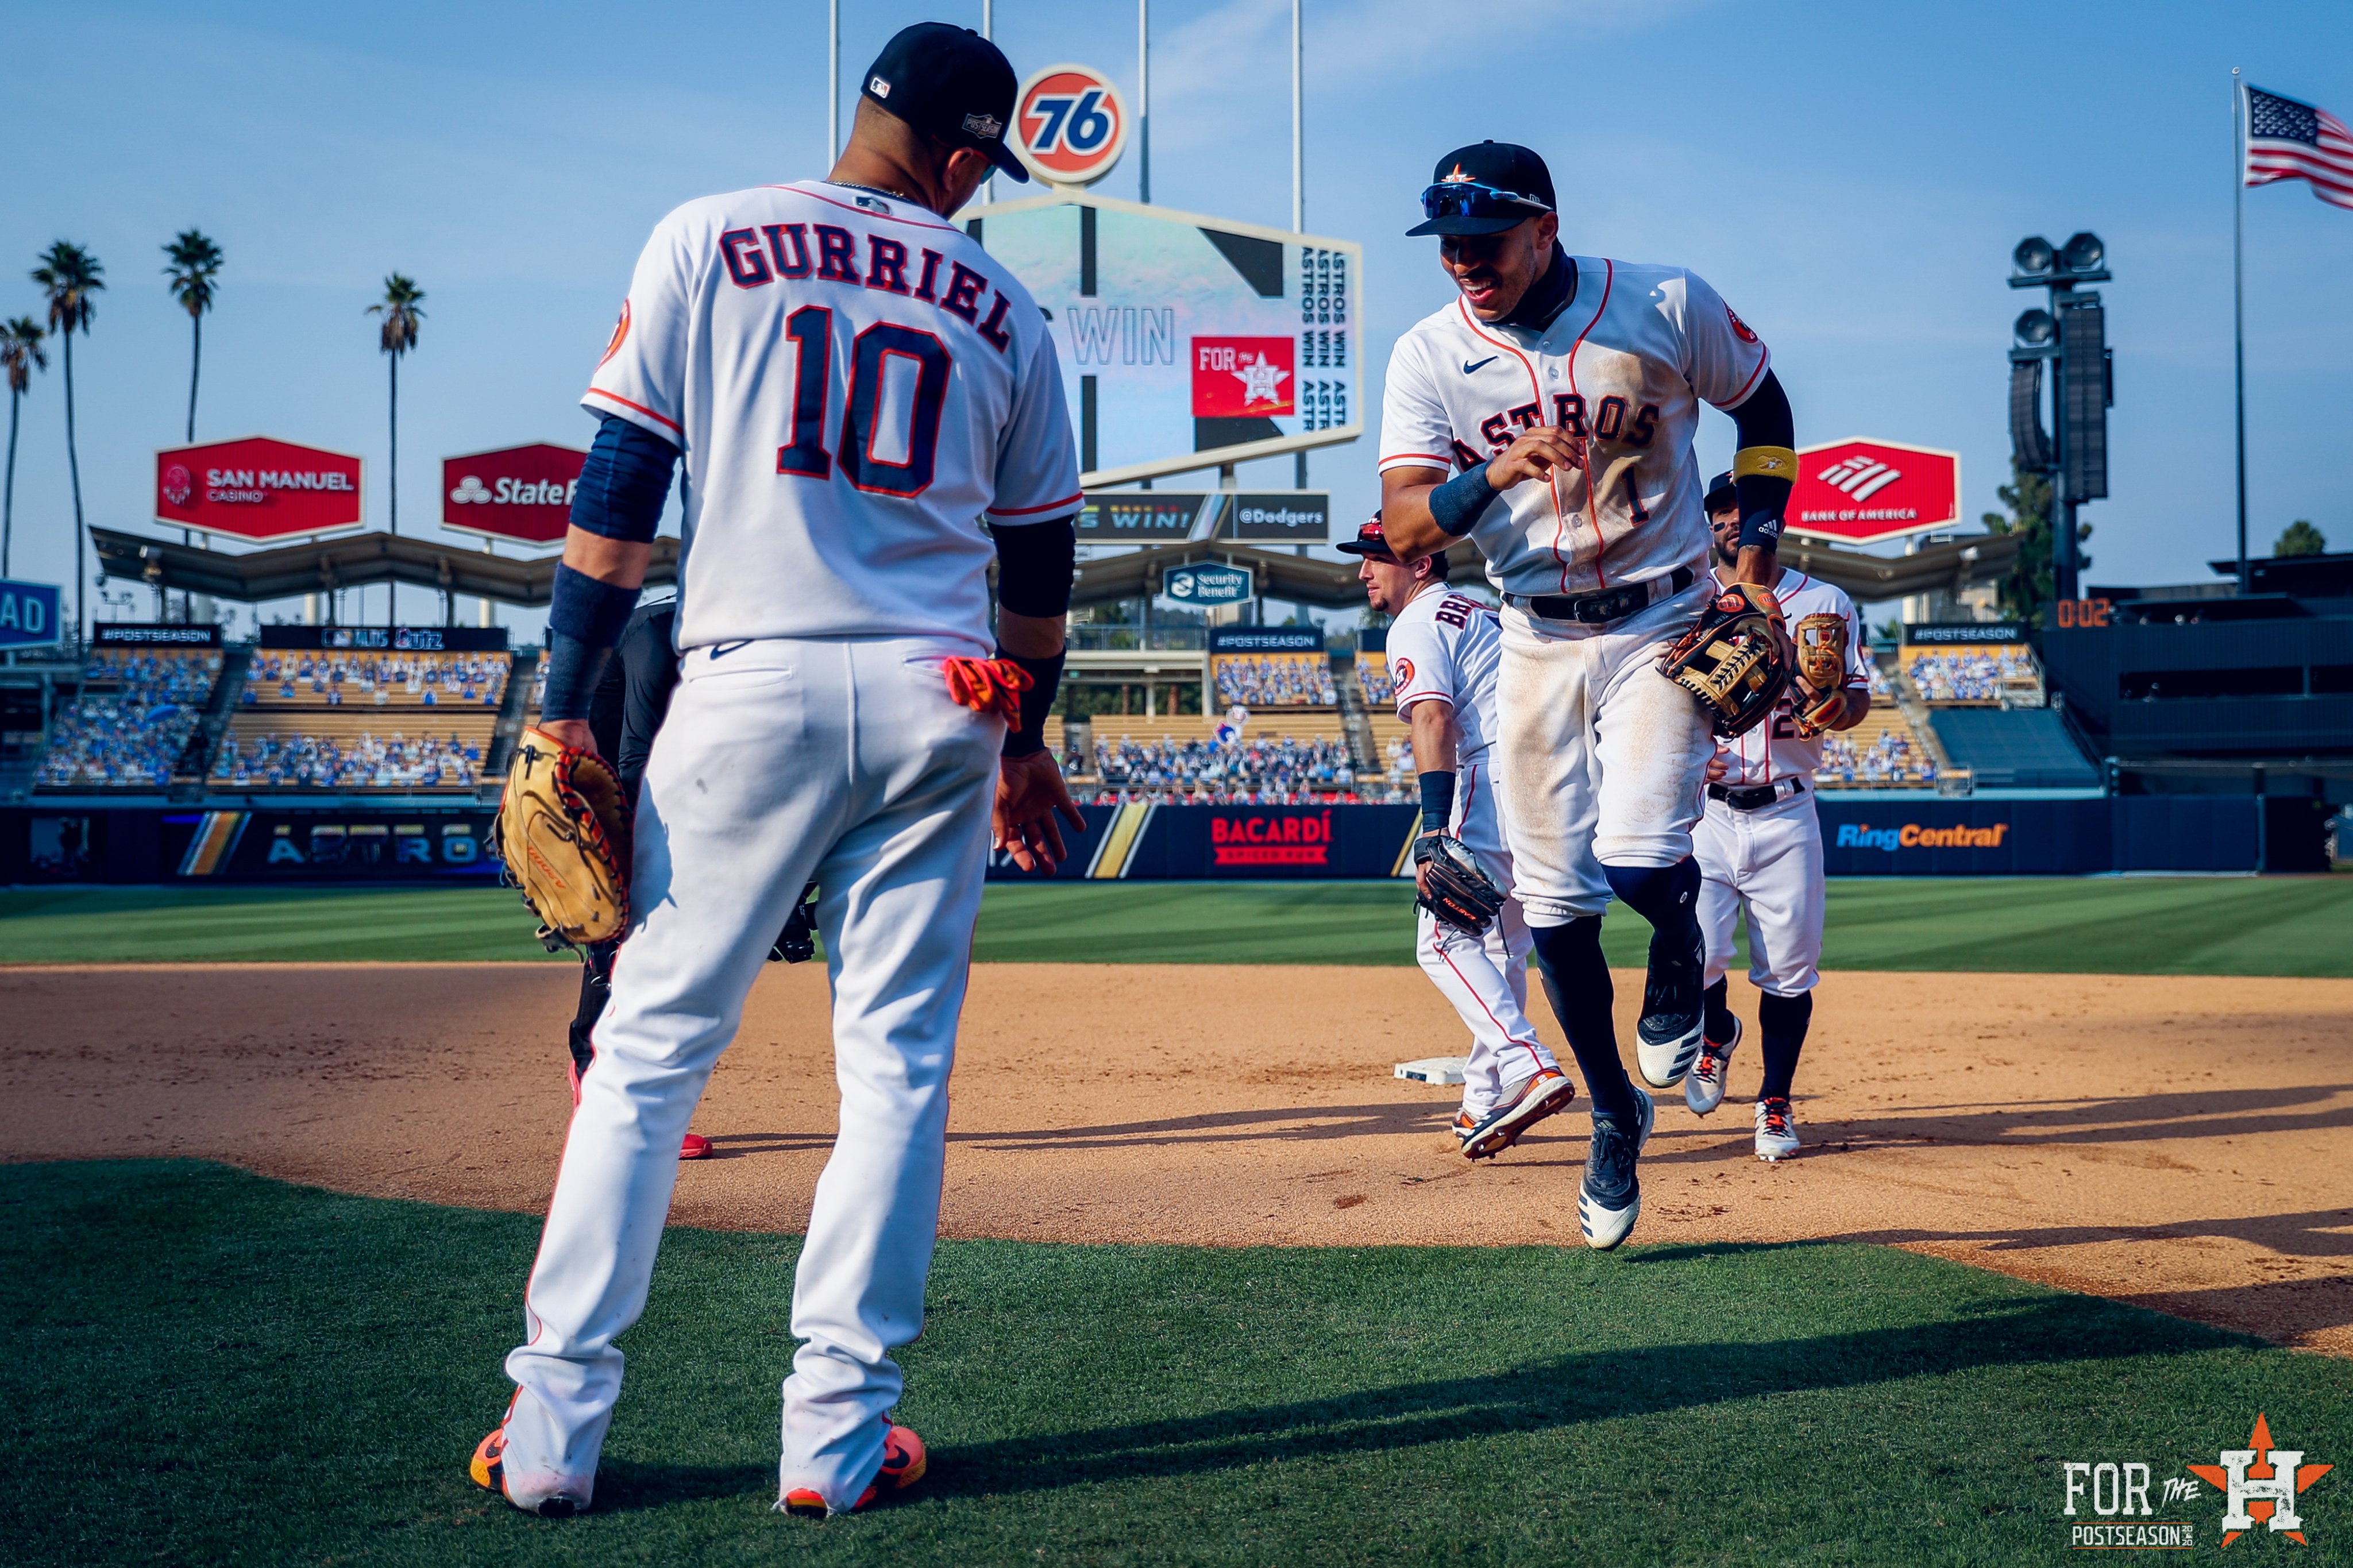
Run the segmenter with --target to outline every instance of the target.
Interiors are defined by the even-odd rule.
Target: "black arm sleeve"
[[[1071,518],[993,531],[998,560],[998,595],[1000,605],[1020,615],[1046,619],[1066,615],[1071,593],[1075,551],[1075,527]]]
[[[1738,447],[1794,447],[1794,417],[1788,400],[1775,374],[1769,368],[1753,394],[1730,414],[1736,426]],[[1761,475],[1744,475],[1734,481],[1743,521],[1741,544],[1777,543],[1792,484],[1788,479]],[[1752,527],[1751,519],[1767,520]]]
[[[638,613],[621,643],[617,662],[625,672],[616,764],[626,799],[635,799],[656,732],[659,729],[679,679],[679,663],[673,641],[677,601],[671,600],[644,607]]]

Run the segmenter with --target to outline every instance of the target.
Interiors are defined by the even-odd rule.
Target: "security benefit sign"
[[[1179,605],[1220,605],[1244,603],[1254,597],[1254,573],[1250,568],[1213,563],[1200,563],[1169,569],[1163,574],[1161,594],[1168,600]]]
[[[1070,191],[988,205],[966,227],[1031,290],[1050,321],[1090,485],[1121,484],[1206,467],[1198,454],[1233,453],[1236,460],[1353,440],[1361,433],[1359,301],[1362,248],[1353,244]]]
[[[156,521],[253,540],[278,540],[357,526],[362,521],[363,465],[359,458],[261,436],[228,441],[163,449],[156,454],[153,504]]]
[[[59,640],[60,589],[56,585],[0,579],[0,648],[42,646]]]
[[[1799,472],[1785,513],[1790,532],[1849,543],[1867,543],[1951,526],[1958,521],[1959,458],[1957,453],[1875,439],[1851,438],[1799,450]]]
[[[544,443],[537,443],[443,459],[441,522],[447,527],[534,545],[562,542],[568,527],[570,510],[586,453],[583,450]]]

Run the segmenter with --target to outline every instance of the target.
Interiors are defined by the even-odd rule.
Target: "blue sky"
[[[2024,234],[2101,233],[2117,278],[2105,289],[2116,366],[2110,500],[2089,507],[2093,583],[2193,582],[2232,546],[2230,70],[2353,119],[2353,11],[2340,5],[1876,5],[1527,0],[1478,30],[1467,7],[1399,0],[1308,0],[1307,227],[1365,243],[1368,405],[1393,337],[1447,297],[1430,241],[1402,237],[1436,155],[1485,135],[1536,146],[1552,163],[1573,250],[1685,265],[1707,277],[1771,342],[1805,442],[1866,434],[1961,451],[1967,516],[1990,508],[2009,469],[2004,394],[2010,320],[2031,300],[2004,287],[2009,248]],[[111,282],[76,361],[86,515],[102,526],[146,528],[153,450],[182,436],[188,323],[164,289],[159,246],[194,223],[227,250],[219,308],[207,321],[199,438],[264,432],[368,456],[371,523],[384,519],[385,366],[365,307],[395,268],[428,290],[421,345],[402,369],[404,531],[432,528],[439,456],[537,438],[586,444],[577,399],[650,223],[686,196],[823,172],[824,5],[415,5],[400,9],[227,3],[195,8],[87,1],[10,11],[16,157],[0,176],[0,313],[37,312],[33,258],[58,237],[90,245]],[[2297,516],[2353,547],[2341,453],[2353,394],[2353,218],[2292,184],[2247,193],[2251,535],[2258,553]],[[1280,226],[1288,222],[1288,0],[1160,0],[1154,7],[1153,195],[1165,205]],[[55,358],[23,407],[12,575],[66,582],[72,566],[60,380]],[[1133,7],[997,0],[997,36],[1021,71],[1062,58],[1099,64],[1134,85]],[[843,57],[849,82],[896,27],[926,17],[977,24],[979,6],[867,2],[846,8]],[[1311,478],[1348,518],[1372,505],[1371,440],[1316,455]],[[1709,415],[1700,449],[1711,469],[1729,457],[1730,422]],[[1134,152],[1101,188],[1134,195]],[[1243,480],[1287,486],[1287,459]]]

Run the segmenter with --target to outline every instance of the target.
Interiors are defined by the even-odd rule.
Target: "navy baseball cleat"
[[[1588,1164],[1580,1189],[1578,1207],[1581,1228],[1588,1245],[1599,1251],[1614,1248],[1630,1233],[1640,1215],[1641,1200],[1636,1164],[1654,1124],[1655,1108],[1649,1095],[1640,1088],[1629,1086],[1638,1110],[1632,1127],[1623,1125],[1620,1119],[1595,1111]]]
[[[1638,1025],[1637,1058],[1643,1079],[1651,1086],[1663,1089],[1681,1084],[1697,1057],[1704,1037],[1704,953],[1696,951],[1687,962],[1651,962],[1641,1016]]]

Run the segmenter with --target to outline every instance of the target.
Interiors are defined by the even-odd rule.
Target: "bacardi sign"
[[[312,534],[359,525],[362,520],[362,458],[260,436],[240,439],[159,450],[156,457],[154,517],[160,522],[259,541]]]
[[[1865,543],[1951,526],[1958,521],[1959,464],[1958,454],[1888,441],[1852,438],[1799,450],[1799,474],[1785,515],[1788,531],[1850,543]]]
[[[554,543],[565,538],[572,501],[586,452],[544,442],[443,459],[441,518],[445,527],[534,544]]]

